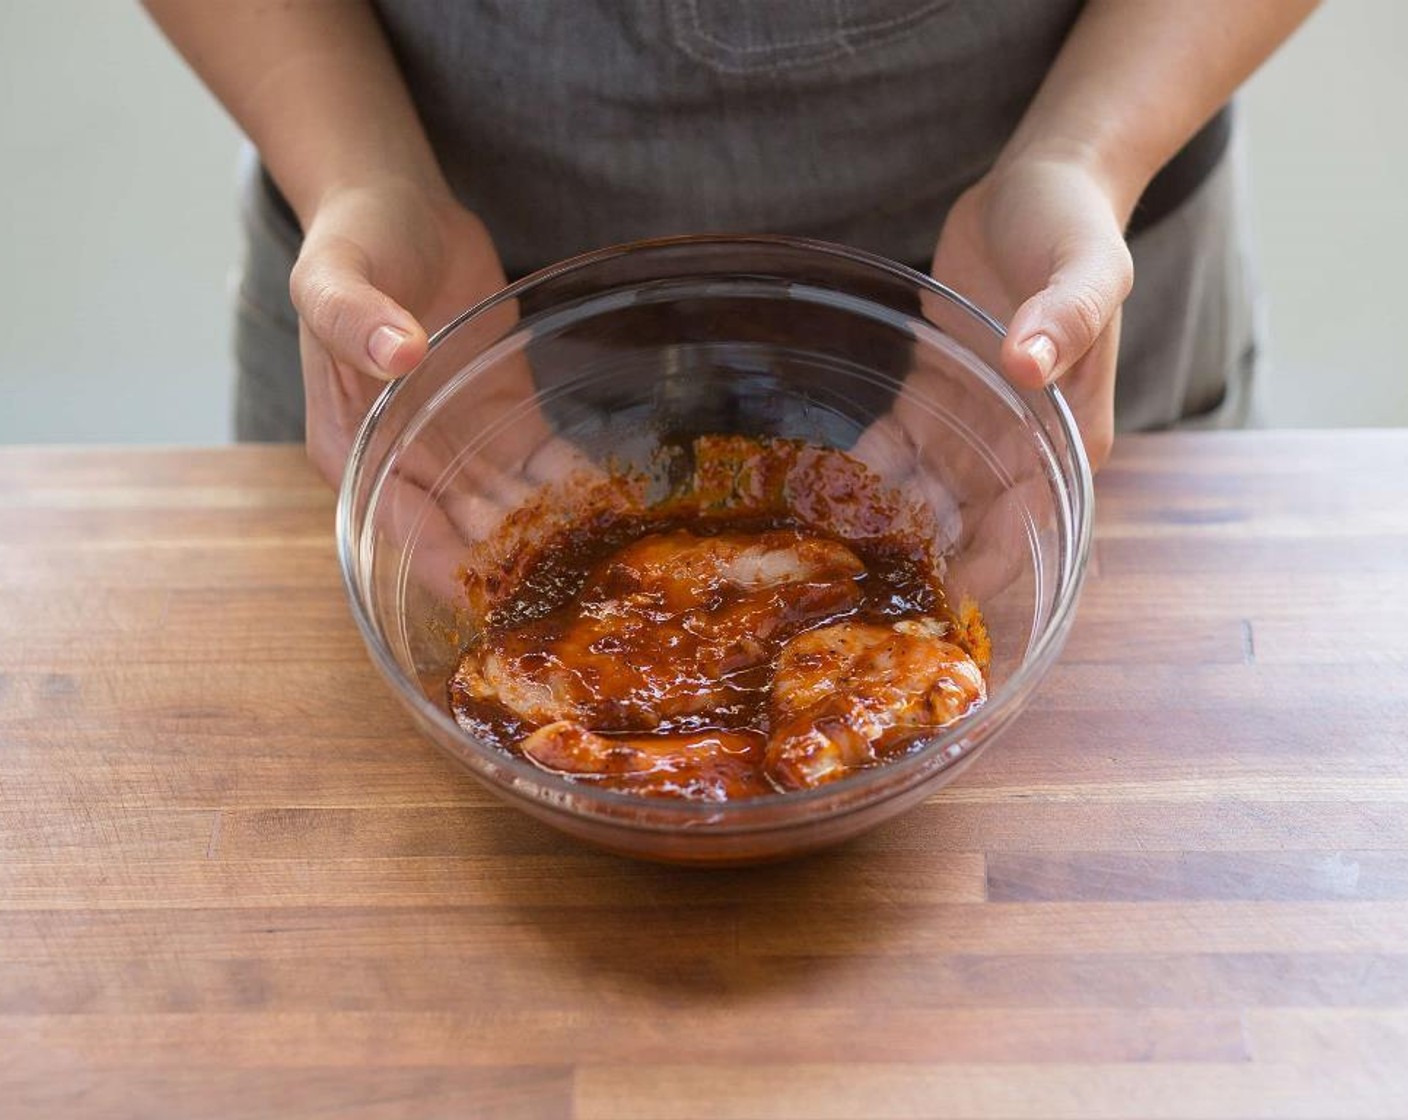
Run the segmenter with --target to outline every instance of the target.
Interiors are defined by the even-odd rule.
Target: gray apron
[[[377,7],[441,166],[457,196],[486,222],[511,277],[577,253],[641,237],[713,231],[782,233],[840,241],[925,269],[950,204],[990,167],[1045,75],[1080,8],[1080,0],[829,0],[380,0]],[[1158,206],[1137,211],[1131,239],[1137,283],[1125,308],[1117,396],[1120,429],[1243,422],[1247,413],[1255,349],[1232,166],[1224,148],[1203,143],[1201,165],[1169,179]],[[246,165],[243,214],[247,249],[236,322],[236,434],[244,440],[300,440],[304,429],[295,318],[287,283],[301,235],[291,214],[252,156]]]

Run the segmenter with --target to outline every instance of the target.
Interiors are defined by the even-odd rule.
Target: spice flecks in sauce
[[[482,550],[495,561],[487,573],[468,564],[466,587],[483,620],[449,685],[451,708],[466,730],[572,779],[657,796],[725,801],[814,786],[884,760],[970,711],[984,700],[976,610],[961,623],[946,604],[920,511],[905,504],[861,464],[844,453],[788,442],[705,436],[690,447],[694,467],[686,483],[652,505],[633,507],[621,497],[649,490],[640,480],[607,483],[606,500],[584,504],[577,520],[558,519],[546,533],[525,514],[515,526],[522,539],[494,542]]]

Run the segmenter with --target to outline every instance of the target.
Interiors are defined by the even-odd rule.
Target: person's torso
[[[646,236],[707,231],[786,233],[842,241],[911,263],[926,262],[952,199],[987,170],[1033,96],[1081,7],[1079,0],[505,0],[376,0],[379,11],[444,171],[460,197],[486,220],[512,275],[581,251]]]

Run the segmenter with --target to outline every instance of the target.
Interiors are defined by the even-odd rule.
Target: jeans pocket
[[[956,2],[952,0],[818,0],[805,3],[752,3],[729,0],[668,0],[671,35],[676,46],[688,56],[713,70],[731,74],[765,73],[816,65],[852,56],[896,40]]]

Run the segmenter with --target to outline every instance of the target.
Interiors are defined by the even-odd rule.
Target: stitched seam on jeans
[[[689,39],[696,36],[707,44],[711,40],[696,29],[691,29],[682,22],[677,8],[671,8],[675,44],[685,55],[707,68],[721,72],[739,74],[782,70],[820,64],[851,53],[850,48],[840,45],[821,53],[809,53],[804,56],[784,59],[761,57],[754,59],[737,59],[738,50],[720,46],[712,53],[701,49]],[[818,45],[826,40],[814,40]]]
[[[888,19],[853,25],[843,24],[839,18],[839,10],[836,30],[825,35],[800,39],[784,40],[753,46],[734,45],[709,34],[701,25],[698,9],[698,0],[682,0],[690,12],[694,33],[712,45],[727,53],[752,53],[824,44],[830,41],[840,41],[853,36],[873,34],[922,20],[952,0],[931,0],[918,9]]]
[[[729,44],[704,30],[700,21],[696,0],[678,0],[669,10],[676,46],[694,61],[717,71],[737,74],[794,69],[817,65],[892,41],[899,32],[918,25],[954,0],[932,0],[916,10],[893,18],[854,26],[841,27],[826,36],[780,41],[761,45],[739,46]],[[810,52],[789,57],[770,56],[812,47]],[[695,38],[712,50],[702,50],[690,38]],[[821,49],[829,42],[834,44],[831,49]],[[687,24],[684,14],[687,9],[689,20]]]

